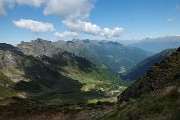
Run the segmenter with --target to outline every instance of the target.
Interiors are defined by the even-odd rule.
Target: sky
[[[23,41],[30,41],[39,38],[52,41],[62,40],[81,39],[87,39],[110,40],[129,40],[142,39],[150,37],[159,37],[175,35],[180,35],[180,0],[0,0],[0,43],[9,43],[15,45]]]

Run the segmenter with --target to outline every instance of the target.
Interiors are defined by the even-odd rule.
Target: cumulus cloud
[[[72,39],[73,37],[73,39],[77,37],[79,35],[75,32],[70,32],[66,31],[62,33],[56,32],[54,35],[57,39],[61,40],[65,40]]]
[[[0,0],[0,14],[5,15],[6,15],[6,10],[5,12],[4,6],[6,5],[11,8],[14,4],[14,0]]]
[[[107,38],[119,37],[120,35],[120,33],[124,32],[124,29],[123,28],[115,27],[114,29],[104,28],[101,33],[100,36]]]
[[[14,4],[25,5],[37,7],[41,7],[41,5],[44,9],[44,11],[43,11],[45,15],[54,15],[69,16],[73,16],[74,18],[74,15],[79,17],[82,16],[82,15],[87,17],[88,16],[90,11],[94,6],[93,1],[96,1],[94,0],[0,0],[0,7],[1,13],[5,12],[4,6],[5,4],[10,5]]]
[[[177,19],[175,18],[169,18],[165,21],[169,23],[172,22],[173,22]]]
[[[43,3],[47,0],[15,0],[17,4],[22,5],[27,5],[36,7],[40,7],[42,3]]]
[[[73,15],[78,16],[83,15],[83,16],[88,14],[90,10],[93,6],[93,4],[89,1],[91,0],[47,0],[46,3],[45,9],[44,10],[44,14],[47,15],[52,15],[69,16],[75,16]]]
[[[19,28],[24,28],[29,29],[33,32],[35,33],[39,33],[51,31],[54,31],[55,29],[53,25],[54,24],[49,23],[45,23],[37,21],[35,21],[27,19],[21,19],[17,21],[13,20],[13,23]]]
[[[90,22],[89,21],[89,14],[91,10],[94,6],[94,2],[86,0],[78,0],[81,4],[80,3],[80,7],[76,8],[76,10],[73,10],[72,14],[70,11],[67,15],[65,20],[63,20],[63,23],[72,31],[79,32],[96,36],[99,36],[107,38],[119,37],[120,35],[124,30],[125,29],[117,27],[113,29],[107,28],[102,28],[99,26]],[[72,0],[68,0],[70,1]]]
[[[105,28],[102,29],[101,27],[95,24],[93,24],[89,22],[85,22],[80,20],[76,21],[72,21],[71,19],[66,19],[68,20],[64,20],[63,23],[67,25],[69,29],[73,31],[80,32],[92,35],[99,36],[107,38],[119,37],[120,35],[120,33],[124,32],[124,29],[122,28],[117,27],[113,29]]]
[[[25,5],[44,8],[43,9],[44,16],[45,15],[51,15],[60,16],[64,17],[63,23],[67,26],[69,30],[75,33],[80,32],[78,33],[82,33],[108,38],[119,37],[120,35],[124,30],[123,28],[118,27],[112,28],[114,29],[106,28],[102,28],[96,24],[91,23],[89,19],[90,12],[94,7],[96,0],[0,0],[0,11],[1,15],[6,13],[4,7],[2,7],[6,4],[12,6],[16,4],[21,5]],[[13,21],[16,26],[20,28],[26,28],[31,30],[35,33],[45,32],[54,30],[54,26],[52,24],[48,23],[44,23],[36,21],[30,20],[24,20],[22,19],[18,21]],[[67,35],[67,31],[63,33],[61,33],[64,37],[66,32]],[[56,37],[57,35],[61,36],[61,35],[56,33]]]
[[[47,0],[0,0],[0,14],[6,15],[6,12],[4,8],[6,5],[11,8],[16,4],[21,5],[26,5],[30,6],[39,7],[44,4]]]
[[[5,11],[4,6],[7,6],[11,8],[16,4],[23,5],[27,5],[36,7],[40,7],[42,4],[43,3],[47,0],[0,0],[0,14],[5,15],[6,15],[6,9]]]
[[[63,23],[68,26],[69,29],[73,31],[79,32],[83,32],[88,34],[95,35],[99,34],[101,30],[101,28],[95,24],[89,23],[90,22],[85,22],[80,20],[76,21],[72,21],[71,19],[66,19],[68,20],[64,20]]]

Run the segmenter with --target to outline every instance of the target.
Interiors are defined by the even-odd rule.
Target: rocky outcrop
[[[33,40],[30,42],[23,42],[22,40],[21,44],[18,44],[17,46],[24,54],[29,55],[37,56],[41,56],[45,55],[49,57],[53,57],[51,56],[55,54],[59,52],[58,51],[51,43],[51,41],[47,41],[39,38],[35,40]]]
[[[7,67],[16,66],[17,68],[18,58],[15,57],[20,56],[22,56],[23,58],[24,55],[19,49],[9,44],[4,43],[0,43],[0,68],[2,69],[3,67]]]

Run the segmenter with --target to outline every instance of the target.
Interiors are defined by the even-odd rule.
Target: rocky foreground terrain
[[[103,102],[99,102],[96,104],[76,104],[71,105],[69,104],[52,106],[54,105],[48,105],[48,106],[43,103],[26,99],[16,98],[18,97],[12,97],[14,98],[9,98],[2,100],[0,100],[0,119],[3,120],[94,120],[101,116],[102,116],[108,112],[109,112],[116,108],[116,104],[115,103]]]

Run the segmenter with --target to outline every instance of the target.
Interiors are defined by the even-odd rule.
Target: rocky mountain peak
[[[21,44],[18,44],[17,47],[22,51],[23,51],[24,54],[29,55],[37,56],[41,56],[45,55],[50,57],[57,52],[54,51],[56,51],[55,47],[51,44],[51,41],[44,40],[40,38],[39,38],[35,40],[33,40],[30,42],[21,42]]]

